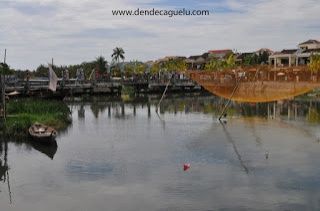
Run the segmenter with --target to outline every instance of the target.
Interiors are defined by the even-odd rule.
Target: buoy
[[[188,163],[185,163],[183,166],[183,170],[186,171],[192,166]]]

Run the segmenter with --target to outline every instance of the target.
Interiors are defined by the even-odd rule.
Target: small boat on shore
[[[53,128],[40,123],[34,123],[29,129],[29,134],[33,140],[41,142],[49,142],[54,141],[55,138],[57,134],[57,131]]]

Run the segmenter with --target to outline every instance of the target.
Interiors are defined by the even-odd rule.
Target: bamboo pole
[[[2,103],[3,115],[4,121],[6,121],[6,109],[5,94],[5,75],[4,71],[3,71],[0,78],[1,82],[1,99]],[[4,60],[4,64],[6,64],[6,50],[5,48]]]

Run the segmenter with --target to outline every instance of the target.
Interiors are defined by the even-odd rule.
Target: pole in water
[[[218,119],[219,119],[220,122],[222,117],[224,114],[226,118],[226,114],[225,112],[227,108],[231,102],[232,98],[236,91],[237,90],[242,78],[242,75],[237,82],[237,80],[236,79],[236,84],[234,88],[228,101],[224,107]]]
[[[170,83],[170,81],[172,77],[172,75],[169,79],[169,80],[166,86],[161,98],[157,106],[156,107],[156,112],[158,112],[158,108],[159,108],[161,103],[164,98],[167,91],[168,87]]]

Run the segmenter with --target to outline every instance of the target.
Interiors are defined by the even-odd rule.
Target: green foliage
[[[62,77],[62,71],[68,69],[69,73],[69,78],[75,78],[76,76],[77,69],[83,68],[82,69],[84,70],[85,78],[89,78],[89,77],[91,73],[94,68],[97,68],[97,61],[99,58],[98,56],[97,60],[89,62],[84,62],[80,64],[75,65],[63,66],[57,67],[59,66],[53,66],[53,70],[54,70],[58,77]],[[36,70],[33,74],[36,77],[48,77],[48,72],[49,70],[47,66],[41,64]],[[104,62],[105,65],[107,63],[102,56],[103,60],[100,64]],[[20,74],[24,76],[27,74]]]
[[[69,109],[63,102],[57,101],[38,100],[34,99],[23,99],[25,100],[9,101],[7,108],[7,112],[10,114],[19,114],[23,113],[34,114],[43,114],[58,113],[67,114],[69,113]]]
[[[310,63],[308,65],[309,69],[313,72],[317,72],[320,71],[320,55],[312,55],[311,58]]]
[[[224,60],[220,60],[216,58],[212,58],[205,66],[205,70],[210,71],[219,71],[230,68],[234,68],[236,66],[235,61],[235,56],[232,54],[231,54]]]
[[[161,63],[153,63],[151,67],[151,72],[152,74],[156,74],[160,72],[161,69],[160,64]]]
[[[125,59],[124,53],[125,54],[124,50],[120,47],[115,47],[117,48],[113,49],[113,52],[111,56],[112,57],[114,61],[119,62],[120,59],[123,60]]]
[[[184,60],[182,59],[169,59],[168,61],[164,62],[163,67],[169,72],[181,72],[186,70],[186,64]]]
[[[258,56],[255,54],[249,54],[245,56],[243,60],[243,64],[247,66],[255,65],[258,64]]]
[[[165,61],[163,61],[155,63],[151,66],[151,73],[155,74],[160,72],[182,72],[186,70],[186,64],[184,60],[185,59],[176,58],[172,58]]]
[[[113,60],[113,61],[117,63],[117,67],[113,67],[113,71],[112,69],[113,75],[120,76],[122,77],[122,74],[121,69],[119,63],[119,59],[124,60],[125,58],[124,54],[125,54],[124,50],[120,47],[115,47],[117,48],[113,49],[113,52],[111,56]]]
[[[0,74],[3,75],[9,75],[13,74],[13,70],[11,70],[9,66],[5,63],[0,63]]]
[[[140,63],[136,66],[135,70],[135,74],[144,74],[146,72],[147,68],[148,68],[146,64],[142,63]]]
[[[262,53],[257,54],[255,53],[245,55],[245,57],[243,59],[243,64],[247,66],[258,65],[262,64],[266,64],[268,63],[269,53],[265,51]]]
[[[28,99],[22,99],[15,101],[10,101],[7,105],[7,112],[8,116],[7,120],[3,129],[10,135],[25,134],[27,130],[33,123],[38,122],[44,123],[44,124],[55,127],[56,129],[60,129],[66,127],[70,122],[70,111],[67,105],[62,102],[58,101],[51,101]]]
[[[101,73],[105,73],[107,71],[106,64],[107,66],[107,62],[103,56],[98,56],[100,57],[96,58],[96,69]]]
[[[144,74],[147,70],[147,65],[144,64],[144,63],[137,61],[133,61],[128,63],[124,66],[124,72],[126,76],[131,76],[135,74],[138,75]]]
[[[311,123],[319,123],[320,121],[320,111],[315,108],[310,108],[308,113],[307,116],[307,121]]]
[[[38,66],[34,74],[36,77],[48,77],[48,74],[49,68],[45,66],[42,64],[39,66]]]
[[[134,96],[135,92],[134,89],[135,88],[131,86],[127,86],[123,85],[121,90],[121,94],[124,95],[129,95],[130,97]]]

